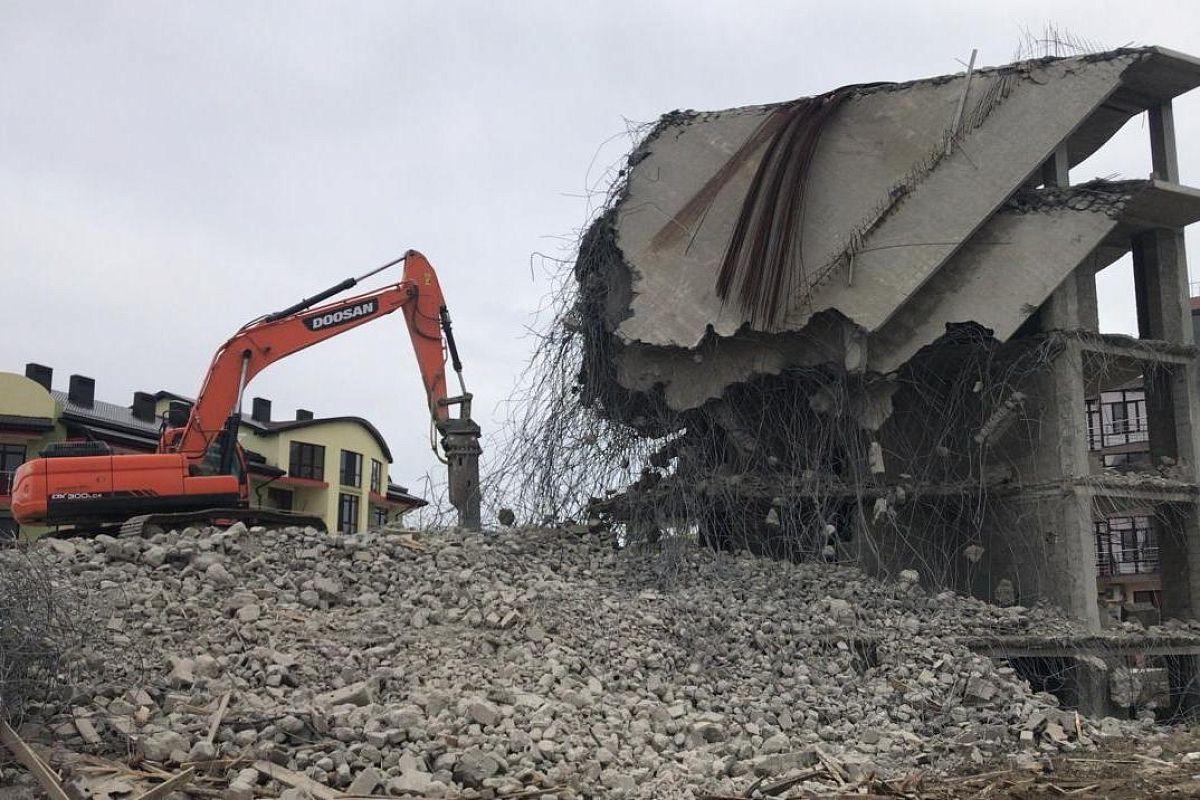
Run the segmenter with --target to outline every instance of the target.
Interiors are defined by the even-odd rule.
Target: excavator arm
[[[450,472],[450,495],[464,527],[476,528],[480,525],[478,474],[479,428],[470,418],[471,395],[466,391],[444,297],[435,271],[423,255],[411,249],[401,258],[357,278],[348,279],[315,296],[247,324],[221,346],[214,357],[185,427],[166,429],[159,443],[159,452],[179,452],[191,460],[202,459],[214,443],[222,441],[223,472],[233,454],[243,392],[251,380],[267,366],[290,355],[399,310],[404,312],[431,416],[442,437]],[[349,289],[362,280],[402,261],[404,265],[403,279],[395,284],[321,306],[315,304]],[[450,352],[461,392],[456,396],[447,396],[446,352]],[[461,407],[457,419],[449,414],[452,405]]]

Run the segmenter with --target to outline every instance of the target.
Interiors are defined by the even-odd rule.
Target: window
[[[356,533],[358,528],[359,498],[356,494],[340,493],[339,497],[338,530],[343,533],[350,534]]]
[[[9,444],[0,444],[0,495],[8,495],[11,489],[12,472],[26,461],[26,449],[25,445]]]
[[[270,507],[282,510],[292,510],[293,506],[293,494],[291,491],[274,487],[267,487],[267,500]]]
[[[1155,574],[1159,572],[1159,550],[1152,521],[1148,515],[1112,517],[1095,522],[1098,575],[1111,576],[1135,574]]]
[[[1103,391],[1098,398],[1087,400],[1087,416],[1089,449],[1096,450],[1148,441],[1148,424],[1145,391],[1138,389]]]
[[[371,506],[370,511],[370,521],[371,527],[376,528],[385,526],[388,521],[387,508],[379,506]]]
[[[346,486],[361,487],[363,455],[352,451],[341,450],[340,483]]]
[[[1126,433],[1129,428],[1129,421],[1127,404],[1120,402],[1110,404],[1112,423],[1111,427],[1114,434]]]
[[[1137,603],[1153,604],[1156,608],[1160,606],[1160,601],[1159,592],[1152,590],[1133,591],[1133,601]]]
[[[383,466],[381,462],[372,458],[371,463],[370,490],[378,495],[383,493]]]
[[[293,477],[322,481],[324,480],[324,470],[325,450],[324,446],[294,441],[290,443],[289,474]]]

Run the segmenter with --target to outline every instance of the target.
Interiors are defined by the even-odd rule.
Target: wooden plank
[[[35,778],[51,800],[71,800],[62,787],[58,779],[37,755],[17,734],[6,721],[0,718],[0,739]]]
[[[232,692],[226,692],[222,697],[218,706],[212,717],[206,738],[206,740],[210,745],[214,742],[218,729],[230,702]]]
[[[318,800],[339,800],[341,793],[302,774],[261,759],[253,763],[253,768],[267,777],[284,783],[307,792]]]
[[[195,768],[190,768],[181,772],[136,798],[136,800],[159,800],[176,790],[190,782],[195,772]]]

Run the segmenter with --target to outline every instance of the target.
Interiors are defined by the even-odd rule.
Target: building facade
[[[1160,542],[1167,517],[1158,513],[1151,502],[1114,513],[1096,513],[1092,521],[1095,533],[1097,586],[1100,608],[1111,617],[1119,620],[1135,618],[1145,623],[1156,623],[1162,620],[1163,564],[1160,555]],[[1165,479],[1175,478],[1185,464],[1155,462],[1151,453],[1151,434],[1154,423],[1150,410],[1144,376],[1139,374],[1131,379],[1105,385],[1086,399],[1087,436],[1090,473],[1094,475],[1136,475],[1156,472]],[[1191,321],[1194,334],[1200,332],[1200,283],[1191,285]]]
[[[1096,516],[1093,520],[1096,544],[1096,567],[1098,598],[1101,609],[1114,619],[1138,618],[1147,623],[1158,623],[1161,618],[1162,576],[1154,507],[1148,505],[1113,514]],[[1140,376],[1117,387],[1106,389],[1087,399],[1087,433],[1091,471],[1098,474],[1145,471],[1151,468],[1150,429],[1145,388]]]
[[[360,417],[319,418],[300,408],[292,420],[272,420],[270,400],[254,397],[249,414],[244,412],[238,438],[246,453],[251,505],[319,515],[330,529],[350,533],[397,522],[407,512],[426,503],[389,479],[388,468],[393,459],[386,441],[372,423]],[[37,535],[46,528],[20,530],[9,509],[12,474],[19,465],[36,457],[50,443],[73,440],[106,442],[114,453],[154,452],[166,419],[186,415],[192,399],[169,392],[136,392],[128,406],[96,399],[94,379],[72,374],[66,392],[53,389],[51,368],[28,363],[24,375],[0,371],[0,536]]]

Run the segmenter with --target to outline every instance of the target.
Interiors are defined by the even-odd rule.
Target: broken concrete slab
[[[948,324],[973,322],[989,330],[999,341],[1006,341],[1076,268],[1084,262],[1119,222],[1106,214],[1061,207],[1033,213],[1003,212],[994,216],[929,282],[926,290],[910,298],[869,340],[869,361],[872,371],[894,372],[920,350],[944,335]]]
[[[893,302],[907,297],[1044,161],[1048,153],[1119,84],[1122,72],[1142,56],[1125,52],[1103,58],[1051,60],[975,74],[968,92],[970,126],[951,155],[928,162],[944,143],[966,80],[964,76],[858,90],[829,120],[808,173],[801,251],[794,269],[806,279],[838,261],[856,236],[866,235],[855,261],[852,287],[843,275],[800,301],[783,328],[795,331],[822,308],[835,308],[868,330],[878,326],[894,311]],[[617,243],[633,272],[630,315],[616,330],[621,340],[694,348],[710,324],[717,336],[730,336],[750,320],[733,304],[721,303],[715,288],[719,264],[763,147],[750,156],[739,152],[774,107],[758,107],[669,118],[640,149],[617,215]],[[705,194],[704,214],[688,216],[690,200]],[[892,191],[904,184],[903,203]],[[962,197],[955,187],[973,187]],[[716,175],[721,185],[708,186]]]

